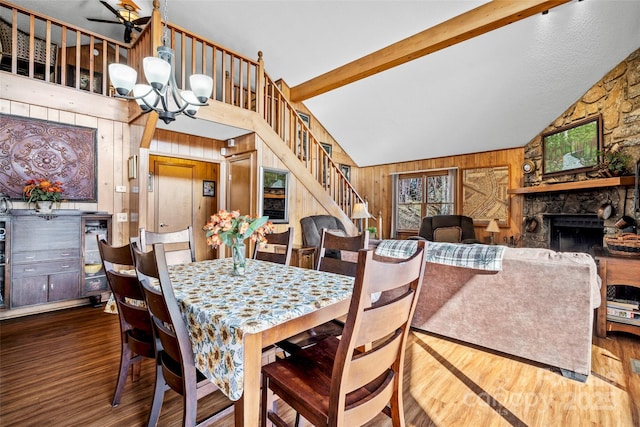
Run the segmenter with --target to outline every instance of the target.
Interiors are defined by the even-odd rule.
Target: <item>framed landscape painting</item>
[[[542,178],[572,173],[576,173],[591,170],[598,165],[599,152],[602,148],[602,123],[601,116],[597,115],[571,124],[542,135]]]

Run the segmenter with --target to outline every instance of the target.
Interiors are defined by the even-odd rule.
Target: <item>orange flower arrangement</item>
[[[29,203],[40,201],[52,201],[58,203],[62,202],[62,194],[64,191],[62,182],[58,181],[53,182],[49,180],[41,178],[28,180],[23,190],[23,195],[28,204]]]
[[[274,225],[268,221],[268,216],[253,218],[247,215],[240,215],[240,211],[232,211],[220,210],[217,214],[211,215],[210,220],[202,229],[206,232],[207,244],[215,248],[222,244],[229,246],[239,243],[247,238],[251,238],[251,241],[263,244],[267,243],[265,235],[274,232]]]

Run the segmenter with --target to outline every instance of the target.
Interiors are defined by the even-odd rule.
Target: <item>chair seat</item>
[[[326,424],[328,419],[331,376],[340,339],[333,337],[327,337],[314,345],[303,349],[288,358],[282,359],[263,367],[263,373],[269,377],[269,388],[286,401],[293,402],[300,398],[310,404],[304,408],[295,408],[304,417],[315,425],[321,425]],[[393,380],[393,371],[388,371],[365,387],[357,389],[346,396],[346,405],[347,409],[351,404],[373,396],[371,390],[381,390],[380,385],[385,384]],[[290,381],[295,377],[295,382]]]
[[[284,341],[278,342],[276,345],[283,350],[290,354],[296,353],[302,349],[312,345],[329,337],[342,335],[344,324],[337,320],[333,320],[298,334]]]

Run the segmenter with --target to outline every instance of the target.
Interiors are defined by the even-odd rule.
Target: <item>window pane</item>
[[[401,179],[398,182],[398,203],[400,204],[420,202],[422,201],[422,184],[423,180],[420,176],[419,178],[415,178]]]
[[[443,215],[448,215],[453,214],[453,204],[446,203],[448,204],[427,204],[427,211],[426,216]]]
[[[451,186],[448,175],[441,175],[439,176],[429,176],[427,184],[427,203],[441,203],[452,202]]]
[[[404,204],[398,205],[397,226],[398,230],[418,230],[420,226],[421,220],[421,205],[419,202],[414,204]]]

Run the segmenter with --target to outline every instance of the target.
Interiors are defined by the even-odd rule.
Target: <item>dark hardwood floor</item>
[[[622,427],[640,426],[640,374],[631,372],[631,359],[640,359],[640,337],[616,333],[607,339],[594,338],[592,374],[586,383],[565,379],[553,369],[418,332],[412,332],[406,353],[405,374],[405,413],[408,426],[601,426]],[[0,321],[0,426],[144,426],[152,392],[153,363],[143,363],[141,380],[127,383],[120,406],[114,408],[110,406],[119,360],[119,334],[116,316],[103,313],[100,308],[83,307]],[[182,406],[180,396],[168,390],[164,400],[159,426],[180,426]],[[223,396],[218,394],[204,403],[203,410],[222,407],[230,402]],[[380,414],[367,426],[388,426],[390,421]],[[233,419],[231,415],[220,422],[221,426],[233,426]],[[285,410],[285,418],[291,422],[293,414]]]

